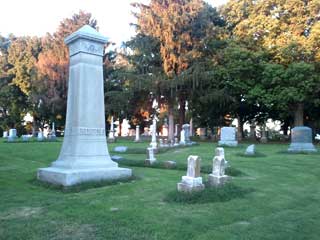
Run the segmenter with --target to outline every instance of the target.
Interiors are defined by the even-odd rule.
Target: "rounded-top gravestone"
[[[294,128],[291,130],[291,143],[288,150],[290,152],[315,152],[317,151],[312,142],[312,132],[311,128],[303,126],[299,126]]]

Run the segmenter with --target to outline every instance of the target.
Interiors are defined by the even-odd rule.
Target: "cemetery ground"
[[[149,239],[161,239],[165,240],[176,239],[246,239],[320,239],[320,210],[319,206],[320,194],[320,153],[306,154],[292,154],[286,153],[289,144],[257,144],[258,155],[254,157],[243,156],[244,150],[249,143],[240,144],[238,148],[225,148],[226,158],[232,167],[228,174],[233,175],[232,182],[221,189],[206,190],[202,193],[189,196],[176,194],[176,186],[185,172],[187,155],[199,155],[202,159],[204,182],[209,175],[205,172],[210,170],[216,143],[202,142],[198,145],[187,148],[175,148],[155,154],[159,163],[152,168],[143,166],[146,155],[145,150],[149,142],[135,143],[130,140],[120,140],[109,145],[110,155],[119,155],[125,158],[120,165],[133,168],[134,178],[120,183],[87,184],[69,189],[50,187],[37,181],[36,176],[37,168],[49,166],[51,162],[57,158],[62,142],[0,143],[0,239]],[[177,161],[177,169],[165,169],[161,163],[168,160]],[[113,153],[112,149],[119,145],[128,146],[128,153]]]

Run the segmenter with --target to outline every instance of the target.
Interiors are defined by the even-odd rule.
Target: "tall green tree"
[[[32,83],[36,78],[37,73],[36,68],[36,64],[38,57],[39,53],[41,52],[41,48],[40,39],[36,37],[17,37],[10,45],[8,52],[8,61],[12,66],[7,73],[13,76],[12,83],[18,87],[19,87],[22,92],[27,95],[30,95]]]
[[[12,43],[16,38],[12,35],[7,38],[0,36],[0,126],[1,130],[7,130],[14,127],[18,129],[20,134],[22,131],[22,115],[26,112],[27,108],[27,98],[25,94],[21,91],[19,87],[15,85],[12,81],[15,76],[10,72],[14,66],[10,63],[9,58],[9,50]]]
[[[279,64],[283,66],[266,65],[265,76],[271,78],[267,80],[271,83],[276,80],[270,76],[276,74],[269,71],[273,67],[278,74],[280,71],[285,73],[277,75],[276,86],[279,91],[273,91],[273,95],[267,94],[265,98],[273,97],[277,105],[288,104],[294,118],[294,126],[303,125],[304,115],[304,105],[313,101],[310,97],[310,86],[314,89],[318,89],[319,79],[314,76],[318,71],[314,61],[319,61],[320,51],[319,44],[320,18],[319,20],[320,2],[316,0],[305,1],[303,0],[285,1],[279,0],[264,0],[252,1],[242,0],[238,1],[234,0],[230,0],[224,8],[223,12],[226,20],[231,31],[231,36],[238,41],[264,49],[270,53],[270,64]],[[289,94],[285,97],[283,93]],[[312,73],[305,70],[309,69]],[[286,78],[290,76],[290,80]],[[294,95],[298,97],[290,97]]]
[[[133,4],[140,10],[136,15],[138,23],[137,32],[152,37],[159,41],[160,45],[160,54],[165,75],[158,87],[165,87],[160,90],[167,100],[169,119],[169,137],[173,139],[173,113],[174,105],[177,98],[179,105],[179,120],[180,126],[185,123],[185,106],[188,96],[189,89],[185,85],[185,77],[184,72],[191,66],[194,59],[200,56],[200,49],[203,43],[202,42],[208,34],[213,34],[217,33],[217,25],[221,23],[221,19],[218,16],[217,12],[202,0],[185,0],[181,1],[173,0],[162,1],[158,0],[152,0],[149,5],[137,4]]]
[[[92,26],[93,28],[97,28],[97,21],[93,19],[91,14],[81,11],[79,13],[75,14],[70,18],[67,18],[61,21],[56,32],[52,34],[47,34],[42,40],[42,50],[38,57],[38,61],[36,66],[39,80],[37,85],[35,87],[35,101],[39,104],[35,104],[35,106],[39,106],[43,109],[39,112],[45,113],[47,112],[51,119],[55,121],[59,120],[63,123],[65,118],[67,95],[68,67],[69,59],[67,46],[64,43],[64,39],[69,35],[77,30],[86,24]],[[41,116],[37,117],[41,119]]]

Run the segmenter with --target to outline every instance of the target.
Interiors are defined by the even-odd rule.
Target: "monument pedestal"
[[[66,169],[60,168],[51,167],[47,168],[42,168],[38,169],[38,173],[37,176],[39,180],[57,185],[70,186],[78,184],[85,182],[123,179],[131,177],[132,173],[131,169],[121,168],[118,167],[110,168],[74,169]]]
[[[210,186],[219,186],[224,185],[229,179],[230,181],[230,177],[226,175],[222,176],[218,176],[211,174],[209,174],[208,181]]]
[[[147,166],[153,165],[156,161],[157,160],[146,159],[145,161],[145,165],[149,165]]]
[[[178,191],[186,192],[199,191],[203,190],[205,187],[203,183],[202,182],[202,177],[198,177],[194,178],[193,177],[183,176],[181,182],[177,184],[177,187]]]
[[[292,143],[289,145],[288,152],[296,153],[303,152],[317,152],[317,151],[314,145],[312,144],[314,143],[301,143],[295,142],[297,143]]]
[[[238,142],[233,140],[220,140],[218,143],[219,146],[225,146],[236,147],[238,144]]]

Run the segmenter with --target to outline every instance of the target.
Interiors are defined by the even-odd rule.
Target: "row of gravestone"
[[[188,124],[184,124],[180,133],[180,141],[176,138],[170,142],[169,143],[167,139],[162,140],[161,138],[159,141],[159,146],[157,142],[156,129],[156,120],[154,117],[153,122],[153,123],[151,126],[151,137],[152,135],[150,146],[151,147],[155,149],[156,149],[159,147],[173,147],[181,145],[192,145],[195,143],[190,140],[190,125]]]
[[[301,152],[315,152],[317,151],[315,147],[312,142],[312,132],[311,128],[303,126],[298,126],[300,127],[296,127],[291,130],[291,143],[288,149],[289,152],[294,152],[292,153]],[[238,145],[238,141],[236,139],[236,128],[232,127],[223,127],[221,130],[221,139],[218,143],[219,146],[226,146],[235,147]]]
[[[190,155],[187,160],[188,161],[187,172],[185,176],[182,176],[182,180],[177,185],[178,191],[185,192],[200,191],[204,189],[205,185],[203,184],[203,180],[200,174],[201,164],[201,158],[198,156]],[[208,184],[215,187],[223,185],[232,177],[225,175],[225,170],[229,163],[225,160],[224,149],[220,147],[216,148],[215,155],[213,159],[212,171],[208,178]]]
[[[4,131],[3,134],[3,138],[6,138],[8,142],[14,142],[18,140],[17,131],[16,129],[10,129],[8,133],[8,131]],[[37,135],[37,141],[46,141],[44,140],[56,141],[56,136],[55,131],[51,131],[51,134],[46,138],[43,133],[42,131],[39,131]],[[27,142],[31,140],[33,137],[33,135],[29,134],[25,135],[22,135],[21,138],[23,142]]]

